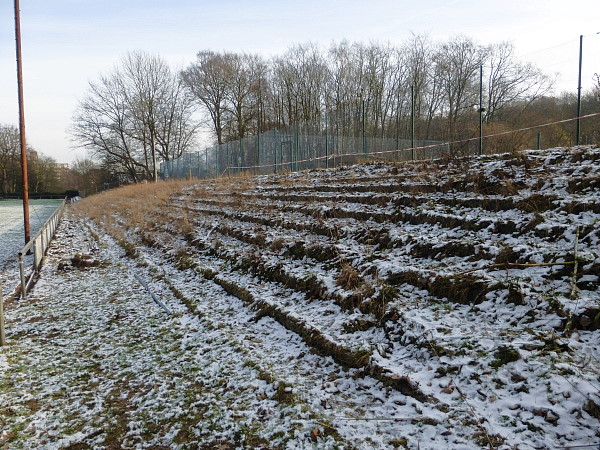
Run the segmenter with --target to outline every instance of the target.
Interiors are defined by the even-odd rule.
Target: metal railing
[[[19,260],[21,287],[21,298],[27,298],[27,292],[35,274],[39,272],[44,257],[64,212],[66,205],[66,199],[65,199],[29,242],[24,246],[18,254]],[[26,275],[25,260],[25,256],[31,252],[33,248],[33,261],[32,266],[33,270],[29,276]]]
[[[4,318],[3,297],[2,286],[2,282],[0,279],[0,346],[4,346],[6,345],[6,341],[4,323]]]

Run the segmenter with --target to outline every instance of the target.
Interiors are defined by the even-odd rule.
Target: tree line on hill
[[[136,182],[154,177],[157,164],[180,157],[185,152],[197,150],[197,136],[202,127],[210,127],[215,144],[222,144],[272,130],[284,130],[301,123],[318,133],[328,127],[340,135],[391,138],[409,138],[412,133],[417,139],[457,142],[452,148],[460,153],[461,141],[478,135],[481,94],[484,134],[499,133],[570,118],[576,115],[576,92],[554,94],[554,77],[517,58],[512,44],[505,42],[482,45],[465,36],[457,36],[445,42],[434,42],[425,36],[414,35],[402,45],[340,42],[323,49],[312,43],[294,45],[281,55],[267,59],[257,54],[199,50],[196,60],[180,71],[173,70],[161,56],[140,52],[130,52],[111,71],[92,82],[74,112],[71,135],[99,165],[105,183],[116,180]],[[575,124],[570,122],[543,127],[543,145],[573,145]],[[536,130],[506,134],[492,142],[497,152],[533,147]],[[600,112],[600,81],[596,75],[596,88],[583,94],[582,113]],[[600,142],[600,118],[596,117],[582,123],[582,143]]]
[[[345,41],[332,44],[326,51],[311,43],[295,45],[280,56],[267,60],[258,55],[204,50],[197,53],[197,59],[180,73],[185,86],[209,117],[216,143],[220,144],[275,129],[283,129],[297,123],[310,124],[312,129],[324,128],[325,123],[342,136],[358,136],[364,131],[368,136],[385,138],[410,137],[413,125],[416,138],[426,140],[456,141],[473,137],[478,131],[481,92],[484,125],[490,133],[576,116],[575,93],[553,95],[555,76],[546,74],[532,64],[522,62],[516,57],[514,46],[506,41],[483,46],[464,36],[457,36],[445,42],[434,42],[423,36],[414,36],[402,45],[352,43]],[[584,99],[584,111],[600,111],[597,93],[590,92]],[[564,136],[558,136],[556,145],[564,144],[569,133],[564,131]],[[520,142],[510,142],[505,145],[519,146]],[[595,127],[588,127],[591,133],[595,132]],[[597,131],[591,139],[598,140]],[[560,135],[560,129],[551,131]]]

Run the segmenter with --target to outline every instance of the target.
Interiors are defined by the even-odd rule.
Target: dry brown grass
[[[346,290],[351,290],[356,288],[362,283],[362,279],[359,273],[354,267],[349,264],[344,262],[342,263],[340,272],[335,278],[339,286]]]
[[[128,229],[135,228],[146,229],[152,227],[163,213],[171,197],[181,193],[183,189],[187,188],[199,182],[197,181],[169,181],[163,182],[131,185],[125,186],[88,197],[73,205],[74,212],[84,215],[96,222],[103,225],[109,232],[119,238],[118,229]]]

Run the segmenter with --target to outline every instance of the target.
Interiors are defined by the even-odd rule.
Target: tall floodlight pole
[[[583,35],[580,35],[579,56],[579,62],[578,85],[577,109],[576,128],[576,145],[580,145],[580,126],[581,104],[581,89],[582,89],[581,85],[582,71],[582,53],[583,39]]]
[[[480,68],[479,99],[479,143],[478,154],[481,155],[483,154],[483,114],[485,110],[483,107],[483,67],[481,64],[479,70]]]
[[[27,159],[24,109],[22,71],[21,44],[20,19],[20,9],[19,0],[14,0],[15,18],[16,59],[17,63],[17,76],[18,92],[19,114],[20,145],[21,149],[21,157],[23,201],[24,225],[25,243],[29,242],[30,236],[29,208]]]

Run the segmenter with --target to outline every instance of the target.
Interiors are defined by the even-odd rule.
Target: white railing
[[[33,279],[35,274],[40,270],[44,256],[47,250],[62,217],[66,204],[66,199],[65,199],[29,242],[24,246],[18,254],[19,258],[20,275],[21,283],[21,296],[24,300],[27,296],[27,292]],[[30,252],[33,248],[33,261],[31,274],[27,278],[25,264],[25,256]]]

